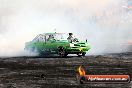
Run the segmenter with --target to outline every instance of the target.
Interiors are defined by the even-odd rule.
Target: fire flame
[[[79,66],[78,71],[79,71],[79,75],[82,76],[86,75],[85,74],[85,70],[81,67],[83,66]]]

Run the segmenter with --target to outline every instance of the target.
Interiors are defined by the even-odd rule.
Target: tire
[[[79,84],[84,84],[86,81],[85,77],[81,77],[79,81],[81,83]]]
[[[77,57],[85,57],[86,53],[87,52],[84,52],[76,54],[79,56]]]
[[[35,47],[34,46],[31,50],[31,52],[36,53],[38,53],[38,49]]]
[[[62,57],[66,57],[68,55],[63,47],[59,47],[58,50],[59,56]]]
[[[29,49],[29,51],[32,55],[39,56],[40,56],[40,53],[37,47],[33,47]]]
[[[84,58],[86,54],[86,52],[83,52],[82,55]]]
[[[79,53],[77,54],[79,58],[80,57],[83,56]]]

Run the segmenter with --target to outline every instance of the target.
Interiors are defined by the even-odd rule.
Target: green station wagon
[[[36,52],[40,55],[44,56],[53,54],[57,54],[61,57],[65,57],[69,54],[77,54],[79,56],[85,56],[86,52],[90,49],[90,45],[86,42],[88,41],[84,42],[80,42],[77,38],[72,38],[69,42],[68,38],[68,34],[64,33],[43,33],[45,34],[40,34],[35,37],[32,41],[28,42],[25,43],[25,50],[27,50],[31,52]]]

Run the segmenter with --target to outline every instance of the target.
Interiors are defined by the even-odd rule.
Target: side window
[[[49,42],[49,35],[47,35],[45,37],[47,42],[48,40]]]
[[[49,41],[54,40],[54,35],[51,34],[46,36],[46,40]]]
[[[45,42],[45,38],[44,37],[40,37],[39,40],[39,42]]]
[[[33,42],[45,42],[45,37],[41,35],[37,36],[37,37],[33,39]]]

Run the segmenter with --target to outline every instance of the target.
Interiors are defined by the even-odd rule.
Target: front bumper
[[[86,52],[91,48],[85,47],[70,47],[72,48],[68,48],[67,51],[66,49],[67,53],[73,53],[77,54],[78,53]]]

